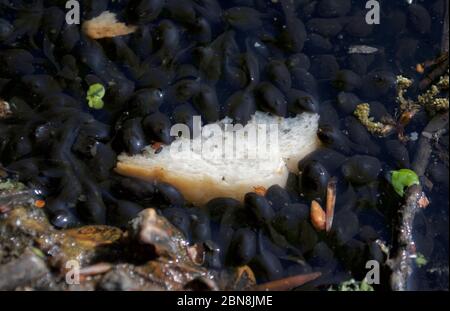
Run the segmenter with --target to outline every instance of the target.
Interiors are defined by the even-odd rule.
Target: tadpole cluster
[[[94,40],[84,35],[81,25],[65,23],[65,0],[0,0],[0,98],[9,103],[12,114],[0,121],[0,162],[5,171],[30,187],[36,195],[46,199],[45,209],[53,225],[60,228],[76,227],[85,224],[107,224],[123,227],[145,207],[155,207],[188,237],[192,243],[204,243],[207,250],[206,264],[211,268],[250,265],[260,281],[317,270],[325,273],[318,285],[339,282],[343,276],[335,271],[350,271],[355,276],[361,276],[366,258],[384,257],[374,240],[388,238],[385,205],[394,195],[387,185],[385,173],[394,168],[409,168],[409,156],[415,145],[413,141],[406,146],[395,139],[382,140],[372,136],[353,116],[356,105],[370,101],[372,117],[378,119],[395,114],[395,77],[399,72],[415,77],[414,63],[433,57],[439,47],[444,0],[409,5],[406,1],[381,1],[383,21],[379,26],[366,24],[364,1],[338,0],[166,0],[80,1],[82,23],[108,10],[117,14],[118,19],[138,29],[130,35]],[[113,171],[118,153],[138,154],[151,143],[171,143],[170,126],[176,123],[184,123],[191,127],[193,115],[200,115],[204,123],[214,122],[226,116],[245,124],[256,110],[287,117],[306,112],[320,113],[319,136],[323,146],[299,162],[300,174],[290,174],[287,189],[273,185],[264,195],[248,193],[243,203],[227,198],[214,199],[202,208],[191,206],[174,186],[156,181],[146,182],[117,175]],[[312,199],[324,204],[327,183],[333,175],[339,179],[335,219],[331,233],[316,232],[309,219],[309,205]],[[87,89],[94,83],[102,84],[106,91],[103,110],[89,109],[86,98]],[[439,183],[448,183],[448,179],[439,175],[440,166],[435,165],[433,175]],[[372,52],[349,52],[357,46],[370,46]],[[416,126],[427,116],[419,116]]]

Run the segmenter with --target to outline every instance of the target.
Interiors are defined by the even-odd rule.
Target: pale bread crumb
[[[6,118],[10,116],[12,114],[11,109],[11,108],[8,102],[5,101],[0,98],[0,119]]]
[[[257,112],[250,122],[256,124],[278,124],[279,145],[280,149],[276,156],[268,159],[206,159],[200,154],[193,151],[189,157],[174,160],[170,153],[170,146],[163,147],[157,154],[150,145],[142,154],[131,156],[125,154],[119,155],[116,171],[120,174],[147,180],[157,180],[171,184],[179,190],[188,201],[198,206],[204,205],[212,199],[219,197],[228,197],[243,201],[245,194],[249,192],[253,192],[257,189],[267,189],[273,185],[286,186],[289,172],[298,173],[297,163],[304,157],[318,148],[320,144],[317,138],[319,115],[310,113],[304,113],[294,118],[286,118],[275,117],[262,112]],[[230,119],[224,119],[217,124],[229,123]]]
[[[119,22],[116,17],[116,14],[108,11],[103,12],[103,13],[96,17],[84,22],[82,26],[83,32],[90,38],[95,40],[105,38],[109,38],[131,34],[137,30],[137,26],[127,25],[125,23]]]

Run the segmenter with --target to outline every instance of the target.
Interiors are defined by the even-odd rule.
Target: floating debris
[[[350,46],[348,52],[350,54],[373,54],[378,52],[379,50],[378,48],[365,45],[352,45],[354,46]]]
[[[449,87],[449,74],[440,77],[439,81],[423,94],[419,95],[417,100],[420,105],[424,107],[428,111],[434,113],[442,111],[447,111],[449,108],[449,100],[448,96],[444,97],[438,97],[439,94],[444,91],[448,91]]]
[[[255,186],[254,188],[254,192],[258,194],[259,195],[264,196],[266,194],[267,190],[265,187],[261,186]]]
[[[341,284],[336,287],[330,287],[329,291],[374,291],[374,290],[373,286],[368,283],[366,279],[364,279],[361,281],[357,281],[354,279],[350,279],[350,280],[342,282]]]
[[[416,71],[421,74],[423,74],[425,72],[425,68],[423,64],[420,63],[416,65]]]
[[[33,253],[50,273],[7,285],[12,290],[289,290],[322,273],[324,277],[307,284],[307,288],[322,289],[352,276],[361,291],[366,260],[377,259],[382,267],[379,290],[388,289],[389,273],[393,272],[392,289],[448,289],[448,262],[441,244],[448,236],[448,208],[443,199],[448,198],[448,93],[445,78],[448,67],[448,1],[387,1],[383,1],[384,20],[379,26],[368,23],[364,8],[352,9],[352,0],[280,0],[264,1],[186,0],[85,1],[81,14],[82,26],[64,24],[65,9],[62,1],[0,1],[0,96],[3,100],[0,116],[0,178],[15,178],[0,185],[0,283],[8,279],[13,263],[19,265],[27,253]],[[285,120],[309,112],[320,115],[319,148],[301,160],[288,156],[290,173],[283,176],[284,183],[252,182],[242,195],[251,194],[244,202],[219,190],[217,199],[197,202],[171,181],[139,180],[118,175],[113,170],[118,154],[135,156],[143,150],[159,155],[167,153],[174,124],[187,126],[191,133],[197,127],[193,117],[201,115],[204,127],[224,117],[233,125],[243,125],[261,110]],[[398,197],[387,181],[390,169],[411,168],[420,179],[421,185],[400,185],[405,197]],[[385,140],[368,131],[353,113],[361,103],[370,103],[360,115],[368,125],[381,124],[391,127],[394,134]],[[198,168],[200,157],[191,164],[192,178],[186,180],[187,187],[202,196],[209,189],[192,183],[204,172],[206,183],[213,170],[210,165]],[[67,284],[68,260],[78,262],[79,284]],[[379,239],[388,238],[392,253],[401,258],[389,269],[383,261],[391,257]],[[420,271],[415,263],[416,245],[430,263]],[[218,173],[220,185],[235,184],[226,173]],[[290,126],[282,132],[298,143],[303,134],[295,135]],[[168,162],[169,167],[186,166],[186,157]],[[428,270],[441,265],[447,274],[433,276]],[[431,60],[422,59],[440,49],[443,55]],[[247,170],[239,164],[232,173],[239,177]],[[413,222],[415,208],[425,216]],[[404,277],[410,267],[419,274]],[[248,172],[254,172],[257,163],[250,162]],[[423,185],[423,191],[411,192],[411,188]],[[408,204],[416,194],[414,209]],[[281,149],[289,149],[289,144],[280,143]],[[395,79],[398,74],[412,75]]]
[[[310,214],[311,222],[316,230],[321,231],[325,230],[326,228],[326,214],[322,207],[321,206],[317,201],[313,200],[311,204]]]
[[[437,80],[442,76],[443,76],[447,73],[448,75],[449,60],[448,56],[448,52],[444,51],[442,55],[430,61],[426,61],[424,64],[425,70],[426,71],[424,77],[419,84],[419,89],[424,90],[428,89],[433,82]],[[448,27],[446,28],[447,36],[446,40],[448,45]]]
[[[11,108],[9,103],[4,100],[0,99],[0,119],[5,119],[9,117],[12,113]]]
[[[400,75],[396,77],[397,93],[397,101],[399,104],[401,110],[403,111],[407,111],[416,110],[418,107],[414,103],[414,102],[406,98],[405,99],[405,94],[409,88],[410,88],[413,83],[413,81],[412,80],[407,78]]]
[[[158,215],[155,209],[146,209],[139,214],[131,223],[131,234],[141,243],[148,244],[153,246],[157,255],[164,257],[169,258],[178,262],[190,262],[190,257],[188,253],[188,248],[189,244],[181,232],[174,227],[167,219]]]
[[[416,132],[411,132],[409,138],[410,141],[417,141],[419,138],[419,134]]]
[[[90,38],[95,40],[105,38],[109,38],[131,34],[137,30],[137,26],[131,26],[117,21],[116,14],[108,11],[105,11],[98,16],[90,20],[84,22],[82,26],[83,32]]]
[[[373,134],[381,137],[385,137],[389,135],[393,131],[394,127],[392,124],[379,122],[374,122],[374,118],[370,117],[370,106],[367,102],[359,105],[355,108],[354,114],[362,124],[366,127],[369,132]]]
[[[112,270],[113,266],[112,264],[108,263],[98,263],[93,265],[85,267],[81,269],[80,270],[80,275],[83,276],[91,276],[95,275],[104,274]]]
[[[36,200],[35,203],[35,207],[40,208],[44,208],[46,204],[44,200]]]
[[[336,199],[336,190],[337,180],[333,177],[328,183],[327,187],[326,208],[326,231],[328,232],[331,230],[333,222]]]
[[[255,286],[252,290],[259,291],[285,291],[293,289],[299,287],[320,277],[322,273],[318,272],[314,273],[307,274],[294,276],[266,283]]]

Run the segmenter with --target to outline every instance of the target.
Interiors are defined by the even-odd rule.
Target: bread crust
[[[144,167],[128,163],[118,162],[115,171],[120,174],[126,176],[133,177],[149,181],[156,180],[168,183],[177,188],[183,195],[187,201],[191,202],[195,205],[200,206],[204,205],[212,199],[219,197],[231,197],[243,202],[246,193],[254,191],[256,187],[261,187],[268,188],[273,185],[277,184],[282,187],[286,186],[289,172],[286,166],[279,169],[279,171],[274,173],[272,177],[265,180],[256,185],[250,182],[228,183],[226,180],[218,181],[206,175],[197,174],[197,176],[180,174],[179,172],[172,172],[160,166],[148,167]]]
[[[314,151],[320,148],[322,145],[321,141],[317,138],[316,138],[313,143],[307,146],[306,146],[296,154],[290,158],[286,159],[286,161],[289,171],[293,173],[298,174],[299,172],[298,163],[304,158]]]
[[[118,22],[115,14],[107,11],[100,15],[90,20],[84,22],[82,26],[83,32],[90,38],[95,40],[105,38],[109,38],[131,34],[137,30],[137,26],[127,25],[124,23]]]
[[[225,158],[212,161],[201,152],[205,151],[190,150],[191,153],[179,159],[172,158],[171,149],[163,148],[157,154],[152,147],[147,147],[142,154],[132,156],[125,154],[119,155],[116,172],[123,175],[148,180],[155,180],[169,183],[178,189],[188,201],[198,206],[203,205],[216,197],[228,197],[243,201],[246,194],[258,190],[267,189],[275,184],[285,188],[289,173],[298,173],[298,162],[304,157],[318,148],[320,144],[316,134],[318,126],[319,116],[315,114],[307,113],[286,119],[261,112],[256,112],[249,124],[258,125],[277,124],[275,130],[278,131],[278,140],[270,143],[278,144],[272,157],[265,158],[263,154],[255,159],[231,159]],[[223,143],[223,138],[219,137],[217,141],[211,140],[215,138],[206,137],[207,142],[217,144]],[[230,123],[228,118],[215,123],[220,124]],[[261,153],[268,152],[268,149],[252,149]]]

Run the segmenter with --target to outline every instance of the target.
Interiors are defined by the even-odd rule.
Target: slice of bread
[[[131,34],[137,30],[137,26],[127,25],[117,20],[116,14],[108,11],[105,11],[98,16],[89,20],[85,21],[82,26],[83,32],[90,38],[95,40],[105,38],[109,38]]]
[[[203,127],[202,134],[192,139],[184,137],[177,138],[171,145],[155,150],[150,146],[146,148],[142,154],[133,156],[123,154],[119,156],[116,170],[119,174],[149,180],[157,180],[169,183],[179,189],[186,199],[196,205],[203,205],[213,198],[222,197],[230,197],[242,201],[246,193],[254,191],[262,187],[266,189],[276,184],[282,187],[286,185],[289,172],[297,172],[297,165],[300,160],[319,146],[319,142],[316,135],[318,128],[319,115],[310,113],[303,113],[294,118],[283,118],[274,116],[261,112],[256,112],[247,126],[254,126],[257,130],[256,141],[246,139],[254,136],[243,130],[234,132],[234,140],[230,140],[231,136],[221,135],[212,135],[211,132],[219,126],[224,129],[226,124],[231,124],[231,119],[226,119]],[[177,152],[179,145],[188,146],[183,153]],[[231,141],[232,154],[224,147]],[[265,141],[259,138],[266,136]],[[194,148],[200,145],[204,148]]]

